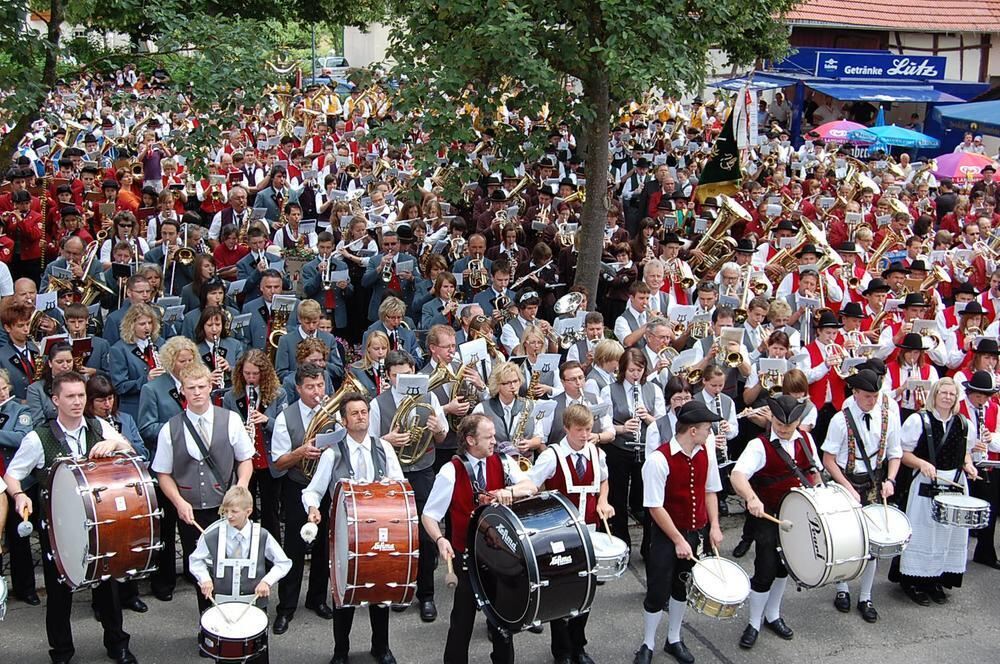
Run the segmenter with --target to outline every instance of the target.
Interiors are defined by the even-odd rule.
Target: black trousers
[[[21,538],[17,532],[17,525],[23,522],[22,516],[15,513],[12,500],[8,502],[11,506],[5,530],[7,547],[10,558],[11,594],[17,597],[22,598],[36,591],[34,564],[31,548],[32,537]],[[28,518],[34,527],[36,533],[41,533],[42,512],[40,508],[38,484],[24,491],[31,500],[35,510]],[[2,564],[2,556],[0,556],[0,575],[3,571]]]
[[[280,527],[281,519],[282,487],[285,477],[274,478],[268,469],[253,471],[249,485],[250,490],[254,498],[255,508],[255,513],[258,517],[262,528],[266,530],[281,543],[281,531]]]
[[[328,601],[329,569],[328,563],[329,555],[328,529],[329,525],[330,500],[329,493],[325,494],[319,508],[322,516],[317,536],[312,545],[307,545],[298,533],[307,520],[307,515],[301,501],[301,492],[304,487],[295,482],[285,478],[283,489],[285,516],[285,536],[284,551],[293,563],[288,574],[279,583],[279,600],[276,611],[278,615],[292,616],[297,609],[304,571],[304,560],[307,552],[311,553],[311,569],[305,603],[311,606],[316,606]]]
[[[644,539],[648,530],[646,513],[643,504],[642,464],[636,460],[635,452],[623,450],[612,445],[606,445],[602,447],[606,454],[609,487],[608,496],[609,504],[615,509],[615,515],[608,521],[613,535],[622,540],[631,548],[631,541],[628,524],[629,510],[633,512],[644,526]]]
[[[833,416],[838,412],[832,403],[827,403],[818,409],[816,425],[811,433],[815,441],[825,441],[828,428]],[[816,444],[821,445],[821,443]]]
[[[372,605],[368,607],[369,620],[372,632],[371,652],[380,655],[389,650],[389,607]],[[350,649],[350,634],[354,619],[355,607],[345,607],[334,610],[333,624],[334,640],[334,656],[348,656]]]
[[[572,618],[565,618],[553,621],[549,625],[551,633],[551,650],[553,657],[557,660],[573,657],[583,652],[588,642],[585,632],[590,612],[588,611]]]
[[[174,506],[157,485],[155,489],[159,507],[164,511],[160,523],[160,535],[163,546],[160,552],[156,569],[150,576],[151,588],[155,594],[172,593],[176,585],[176,548],[177,514]],[[183,568],[186,572],[188,563],[186,556],[183,562]]]
[[[645,612],[655,613],[666,609],[670,597],[683,603],[687,599],[685,578],[693,570],[694,561],[678,559],[676,555],[676,546],[658,526],[651,527],[650,556],[646,558],[647,587],[643,605]],[[697,552],[702,538],[702,531],[681,531],[686,541],[690,544],[693,552]]]
[[[437,558],[437,547],[426,531],[422,523],[419,523],[419,552],[416,597],[418,602],[434,599],[434,574]],[[434,467],[428,467],[422,470],[403,473],[413,489],[417,512],[423,514],[424,505],[429,495],[435,479]]]
[[[994,469],[980,474],[983,479],[977,482],[969,482],[971,495],[987,501],[990,505],[990,513],[988,526],[978,531],[977,542],[973,556],[973,560],[980,563],[993,564],[998,560],[994,540],[998,508],[1000,510],[1000,470]]]
[[[458,578],[443,659],[444,664],[468,664],[469,660],[468,650],[477,615],[476,603],[467,572],[463,565],[455,564],[455,571]],[[492,638],[492,647],[491,660],[492,664],[514,664],[514,651],[511,637],[499,631],[493,624],[488,622],[487,626]]]
[[[201,533],[196,527],[178,520],[178,528],[186,570],[189,557],[196,547]],[[194,509],[194,519],[202,528],[206,528],[219,519],[219,507],[200,509]],[[211,606],[211,602],[198,590],[196,593],[200,615]]]
[[[71,626],[72,594],[68,587],[58,580],[60,575],[51,556],[52,551],[47,532],[40,533],[44,579],[47,593],[46,612],[46,631],[50,647],[49,656],[54,660],[68,660],[75,654]],[[121,605],[119,600],[117,582],[110,580],[97,586],[93,592],[104,632],[103,641],[107,654],[112,657],[116,657],[129,646],[130,635],[124,631]]]
[[[761,518],[749,516],[755,547],[754,573],[751,579],[751,590],[764,593],[769,591],[774,579],[787,577],[787,570],[779,555],[777,548],[779,543],[778,536],[778,525]]]

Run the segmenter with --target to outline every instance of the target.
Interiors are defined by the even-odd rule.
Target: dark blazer
[[[38,292],[43,293],[48,292],[48,284],[54,268],[68,269],[66,258],[60,257],[47,265],[40,279]],[[88,274],[103,282],[103,278],[100,261],[95,259],[91,265]]]
[[[246,255],[237,262],[237,280],[246,280],[242,293],[244,297],[244,302],[260,297],[260,287],[261,273],[257,268],[257,260],[253,253]],[[269,266],[282,261],[281,257],[269,252],[264,252],[264,256]],[[291,282],[288,275],[284,272],[283,283],[283,290],[291,290]]]
[[[193,264],[185,266],[175,261],[168,265],[164,273],[161,287],[164,293],[168,295],[181,296],[184,287],[192,282],[192,268]],[[144,262],[156,264],[162,267],[164,263],[164,251],[162,243],[148,252],[144,255]]]
[[[485,316],[489,317],[493,316],[494,308],[493,302],[496,297],[496,292],[490,287],[485,290],[477,294],[473,299],[472,303],[480,305],[484,312]],[[508,288],[504,293],[514,302],[515,294]]]
[[[265,317],[267,313],[267,306],[261,296],[244,304],[241,313],[246,314],[251,314],[250,322],[243,330],[240,336],[247,346],[265,351],[267,347],[267,322]],[[297,308],[292,311],[285,329],[294,330],[298,325],[296,312]]]
[[[114,344],[120,340],[120,328],[122,320],[125,314],[131,306],[131,301],[127,299],[123,302],[121,307],[109,313],[104,322],[102,337],[108,342],[109,346]]]
[[[424,363],[422,350],[413,331],[401,327],[396,330],[399,341],[399,348],[408,352],[414,359],[418,369],[422,367]],[[373,331],[380,331],[388,335],[388,330],[381,321],[377,321],[368,327],[363,336],[362,343],[362,348],[364,348],[368,334]]]
[[[369,321],[378,321],[378,309],[385,296],[386,286],[381,277],[382,273],[378,268],[383,258],[384,254],[380,252],[371,257],[361,282],[362,286],[372,289],[368,312]],[[400,284],[404,302],[412,301],[415,290],[415,279],[405,281],[401,280]],[[395,259],[395,263],[413,261],[413,273],[415,277],[419,274],[415,257],[408,253],[398,253]]]
[[[119,409],[136,418],[138,417],[140,392],[142,388],[149,380],[149,367],[142,353],[136,344],[129,344],[120,339],[110,349],[111,378],[119,398]],[[156,339],[152,344],[158,349],[163,343],[163,339]]]
[[[151,451],[155,451],[159,431],[170,418],[182,411],[182,397],[176,387],[172,375],[164,374],[143,385],[140,391],[138,414],[136,421],[140,435],[147,446]]]
[[[43,423],[50,419],[54,419],[57,415],[57,411],[51,399],[51,393],[46,389],[45,380],[39,380],[30,384],[27,389],[27,405],[33,421],[39,424]]]
[[[6,468],[16,452],[25,436],[36,426],[31,417],[28,407],[15,398],[11,398],[0,406],[0,454]],[[23,488],[29,488],[35,483],[34,474],[30,474],[22,483]]]
[[[297,327],[290,328],[288,333],[282,337],[279,343],[275,359],[275,369],[278,375],[279,379],[283,380],[288,374],[294,374],[297,367],[296,352],[299,343],[303,340]],[[343,379],[344,373],[344,364],[339,345],[331,334],[323,331],[317,331],[317,338],[324,342],[330,349],[327,360],[327,367],[334,377]]]
[[[23,403],[26,399],[28,386],[34,381],[34,376],[27,374],[20,355],[14,347],[8,343],[0,347],[0,368],[5,369],[9,375],[11,386],[11,393]],[[44,362],[38,347],[33,341],[28,340],[26,347],[32,352],[35,364],[40,369],[39,363]]]
[[[303,266],[300,276],[305,296],[318,302],[326,313],[327,310],[326,292],[323,288],[322,273],[319,267],[319,259],[315,258]],[[346,289],[340,289],[334,285],[331,289],[334,294],[335,305],[334,310],[334,327],[339,329],[347,326],[347,298],[353,294],[354,289],[348,276],[348,285]],[[331,264],[331,271],[347,271],[349,266],[342,260],[334,257]]]
[[[282,213],[277,204],[275,197],[275,189],[270,186],[259,191],[254,198],[252,207],[261,208],[265,208],[265,219],[272,223],[278,219]],[[299,191],[287,186],[287,197],[283,203],[298,202],[299,198]]]
[[[196,331],[196,327],[201,315],[201,310],[197,305],[194,309],[185,314],[180,333],[184,336],[194,340]],[[234,317],[240,313],[238,310],[230,306],[226,306],[227,311]]]

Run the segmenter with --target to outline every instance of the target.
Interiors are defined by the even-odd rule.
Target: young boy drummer
[[[787,570],[778,555],[778,525],[763,518],[763,514],[777,515],[782,499],[794,488],[800,486],[815,486],[819,481],[816,449],[810,434],[798,429],[807,404],[789,396],[768,399],[771,425],[770,433],[750,441],[734,466],[731,476],[733,488],[746,502],[747,510],[752,516],[752,528],[755,544],[755,568],[751,582],[749,622],[739,641],[740,648],[751,649],[758,637],[763,617],[766,627],[783,639],[790,640],[794,634],[780,616],[781,599],[787,582]]]
[[[565,409],[562,419],[565,435],[559,442],[546,448],[538,457],[528,475],[532,482],[539,487],[545,482],[548,489],[558,491],[571,500],[589,525],[597,526],[600,520],[612,517],[615,510],[607,503],[608,483],[608,470],[604,452],[588,442],[592,436],[594,417],[589,408],[581,404],[572,404]],[[589,611],[575,617],[551,622],[551,650],[556,663],[592,664],[592,660],[584,649],[587,643],[585,632]]]
[[[206,528],[199,538],[195,549],[189,557],[190,572],[197,579],[202,596],[208,601],[214,596],[216,603],[257,601],[259,606],[266,610],[267,600],[275,583],[285,576],[291,567],[291,561],[285,554],[277,540],[263,528],[249,519],[253,508],[253,498],[247,488],[233,485],[225,494],[220,509],[220,519]],[[260,654],[247,661],[258,664],[268,664],[268,649],[264,648]],[[264,572],[269,561],[271,565],[270,570]]]
[[[694,663],[694,657],[683,642],[680,633],[687,603],[685,576],[692,571],[694,554],[708,527],[710,544],[716,549],[724,539],[719,525],[717,494],[722,487],[713,447],[710,454],[705,447],[708,441],[713,439],[712,424],[723,419],[701,402],[693,400],[678,408],[676,429],[673,437],[648,456],[643,466],[644,506],[648,509],[652,520],[650,554],[646,560],[648,582],[644,604],[644,640],[634,659],[634,664],[650,664],[655,647],[656,631],[662,616],[664,606],[668,606],[668,634],[664,651],[683,664]]]

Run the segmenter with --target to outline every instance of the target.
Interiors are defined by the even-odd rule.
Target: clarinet
[[[716,444],[716,453],[718,465],[721,467],[729,464],[728,447],[727,443],[720,446]],[[722,423],[726,425],[728,431],[728,422],[725,420],[719,423],[713,423],[712,428],[717,435],[722,432]],[[720,395],[715,395],[715,405],[717,414],[722,415],[722,404]]]
[[[644,453],[644,447],[641,440],[642,436],[642,425],[640,420],[639,429],[635,432],[632,444],[634,447],[635,461],[640,463],[643,461]],[[640,390],[638,385],[633,385],[632,394],[636,412],[640,403]]]

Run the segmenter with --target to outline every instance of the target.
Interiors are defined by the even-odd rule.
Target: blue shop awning
[[[961,102],[963,99],[927,86],[862,85],[839,83],[821,83],[811,82],[806,84],[812,89],[842,101],[903,102],[931,103],[950,102]]]
[[[1000,135],[1000,100],[987,101],[962,104],[935,109],[934,114],[940,118],[942,125],[947,129],[978,132],[996,136]]]
[[[707,84],[711,87],[732,91],[738,91],[749,85],[752,89],[759,90],[766,90],[783,88],[795,84],[795,81],[785,77],[766,75],[768,74],[756,74],[751,77],[747,76],[737,77]]]

